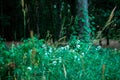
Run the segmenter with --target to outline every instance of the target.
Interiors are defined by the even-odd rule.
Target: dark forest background
[[[69,40],[70,37],[72,33],[73,34],[75,30],[76,32],[79,31],[79,27],[76,27],[76,14],[78,14],[76,6],[78,5],[77,2],[77,0],[11,0],[0,0],[0,37],[6,39],[4,40],[11,41],[16,40],[18,41],[24,38],[28,38],[30,30],[33,30],[36,36],[40,38],[46,38],[47,33],[48,34],[51,34],[54,39],[56,40],[61,37],[66,36],[67,36]],[[115,11],[115,16],[114,14],[113,22],[110,26],[107,32],[108,33],[104,32],[103,34],[109,34],[110,38],[119,38],[120,36],[120,17],[120,1],[118,0],[89,0],[88,2],[89,20],[90,22],[91,36],[95,36],[96,33],[100,30],[101,30],[108,18],[112,10],[115,6],[117,7]]]

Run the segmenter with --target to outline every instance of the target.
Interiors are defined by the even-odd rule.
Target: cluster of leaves
[[[24,44],[19,45],[15,47],[14,48],[14,44],[10,49],[7,50],[5,47],[4,43],[1,42],[0,47],[0,78],[2,78],[2,80],[4,75],[4,79],[10,79],[14,78],[18,80],[106,80],[119,80],[120,78],[120,68],[119,70],[120,62],[120,52],[119,50],[103,49],[99,46],[94,46],[90,47],[90,44],[92,43],[85,43],[81,41],[74,38],[66,46],[62,47],[56,47],[45,44],[45,41],[43,40],[39,40],[35,38],[33,39],[29,39],[24,41]],[[11,67],[13,67],[14,67],[13,72],[13,74],[8,71],[9,74],[7,75],[6,76],[5,71],[8,69],[5,67],[9,67],[11,66],[6,66],[9,65],[12,63]]]
[[[119,0],[113,0],[115,1],[111,0],[107,1],[103,0],[101,1],[91,0],[89,3],[90,7],[89,8],[90,18],[91,16],[96,17],[91,21],[95,23],[93,26],[96,28],[96,32],[97,31],[101,30],[104,26],[105,23],[109,17],[110,14],[113,8],[116,6],[116,8],[113,19],[111,20],[113,21],[111,25],[109,25],[109,27],[110,28],[106,29],[110,31],[108,32],[110,38],[113,39],[119,39],[120,35],[119,37],[120,31],[120,27],[119,29],[120,22],[120,18],[119,20],[120,13],[119,15],[120,9],[119,11],[120,7],[118,5],[120,2]],[[102,34],[104,35],[108,34],[105,32]],[[100,4],[102,5],[99,5]]]

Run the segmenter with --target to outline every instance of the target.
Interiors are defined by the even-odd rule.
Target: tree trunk
[[[3,20],[3,1],[1,0],[0,3],[0,9],[1,7],[0,11],[1,21],[0,20],[1,31],[0,29],[1,34],[0,32],[1,36],[0,37],[4,37],[4,33]]]
[[[38,39],[40,37],[39,26],[40,23],[38,22],[40,21],[39,18],[40,18],[39,15],[39,1],[36,0],[35,5],[36,3],[36,25],[37,33]]]
[[[91,31],[89,26],[89,22],[88,9],[88,0],[77,0],[77,7],[76,5],[77,11],[78,25],[80,30],[79,33],[80,39],[82,39],[88,41],[90,40],[90,33]]]

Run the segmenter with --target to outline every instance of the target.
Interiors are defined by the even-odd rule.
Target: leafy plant
[[[120,72],[119,68],[120,64],[120,51],[115,49],[110,49],[102,48],[99,46],[93,46],[88,50],[90,43],[85,43],[78,39],[74,37],[71,41],[69,41],[67,45],[63,46],[60,46],[56,47],[45,44],[45,41],[43,40],[38,40],[37,38],[27,39],[29,40],[24,40],[24,44],[22,44],[16,47],[10,48],[9,50],[3,49],[2,48],[0,56],[5,58],[0,58],[1,61],[5,63],[1,65],[0,71],[1,79],[7,79],[26,80],[51,80],[76,80],[114,80],[119,80],[120,78]],[[7,71],[11,72],[10,74],[6,74],[7,67],[11,67],[15,69],[8,68],[11,69]]]

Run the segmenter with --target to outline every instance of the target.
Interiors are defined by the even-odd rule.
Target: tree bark
[[[38,22],[40,21],[39,18],[40,18],[39,14],[38,10],[39,12],[39,1],[36,0],[35,5],[36,3],[36,25],[37,33],[38,39],[40,37],[39,26],[40,23]]]
[[[1,28],[0,33],[1,31],[1,36],[0,37],[4,37],[4,32],[3,23],[2,19],[3,21],[2,17],[3,19],[3,1],[1,0],[0,2],[0,6],[1,10],[0,8],[1,14],[0,12],[1,18],[0,24]]]
[[[80,39],[82,39],[88,41],[90,40],[90,34],[91,30],[90,32],[89,22],[88,9],[88,0],[77,0],[77,7],[76,5],[77,11],[78,25],[80,30],[79,33]]]

